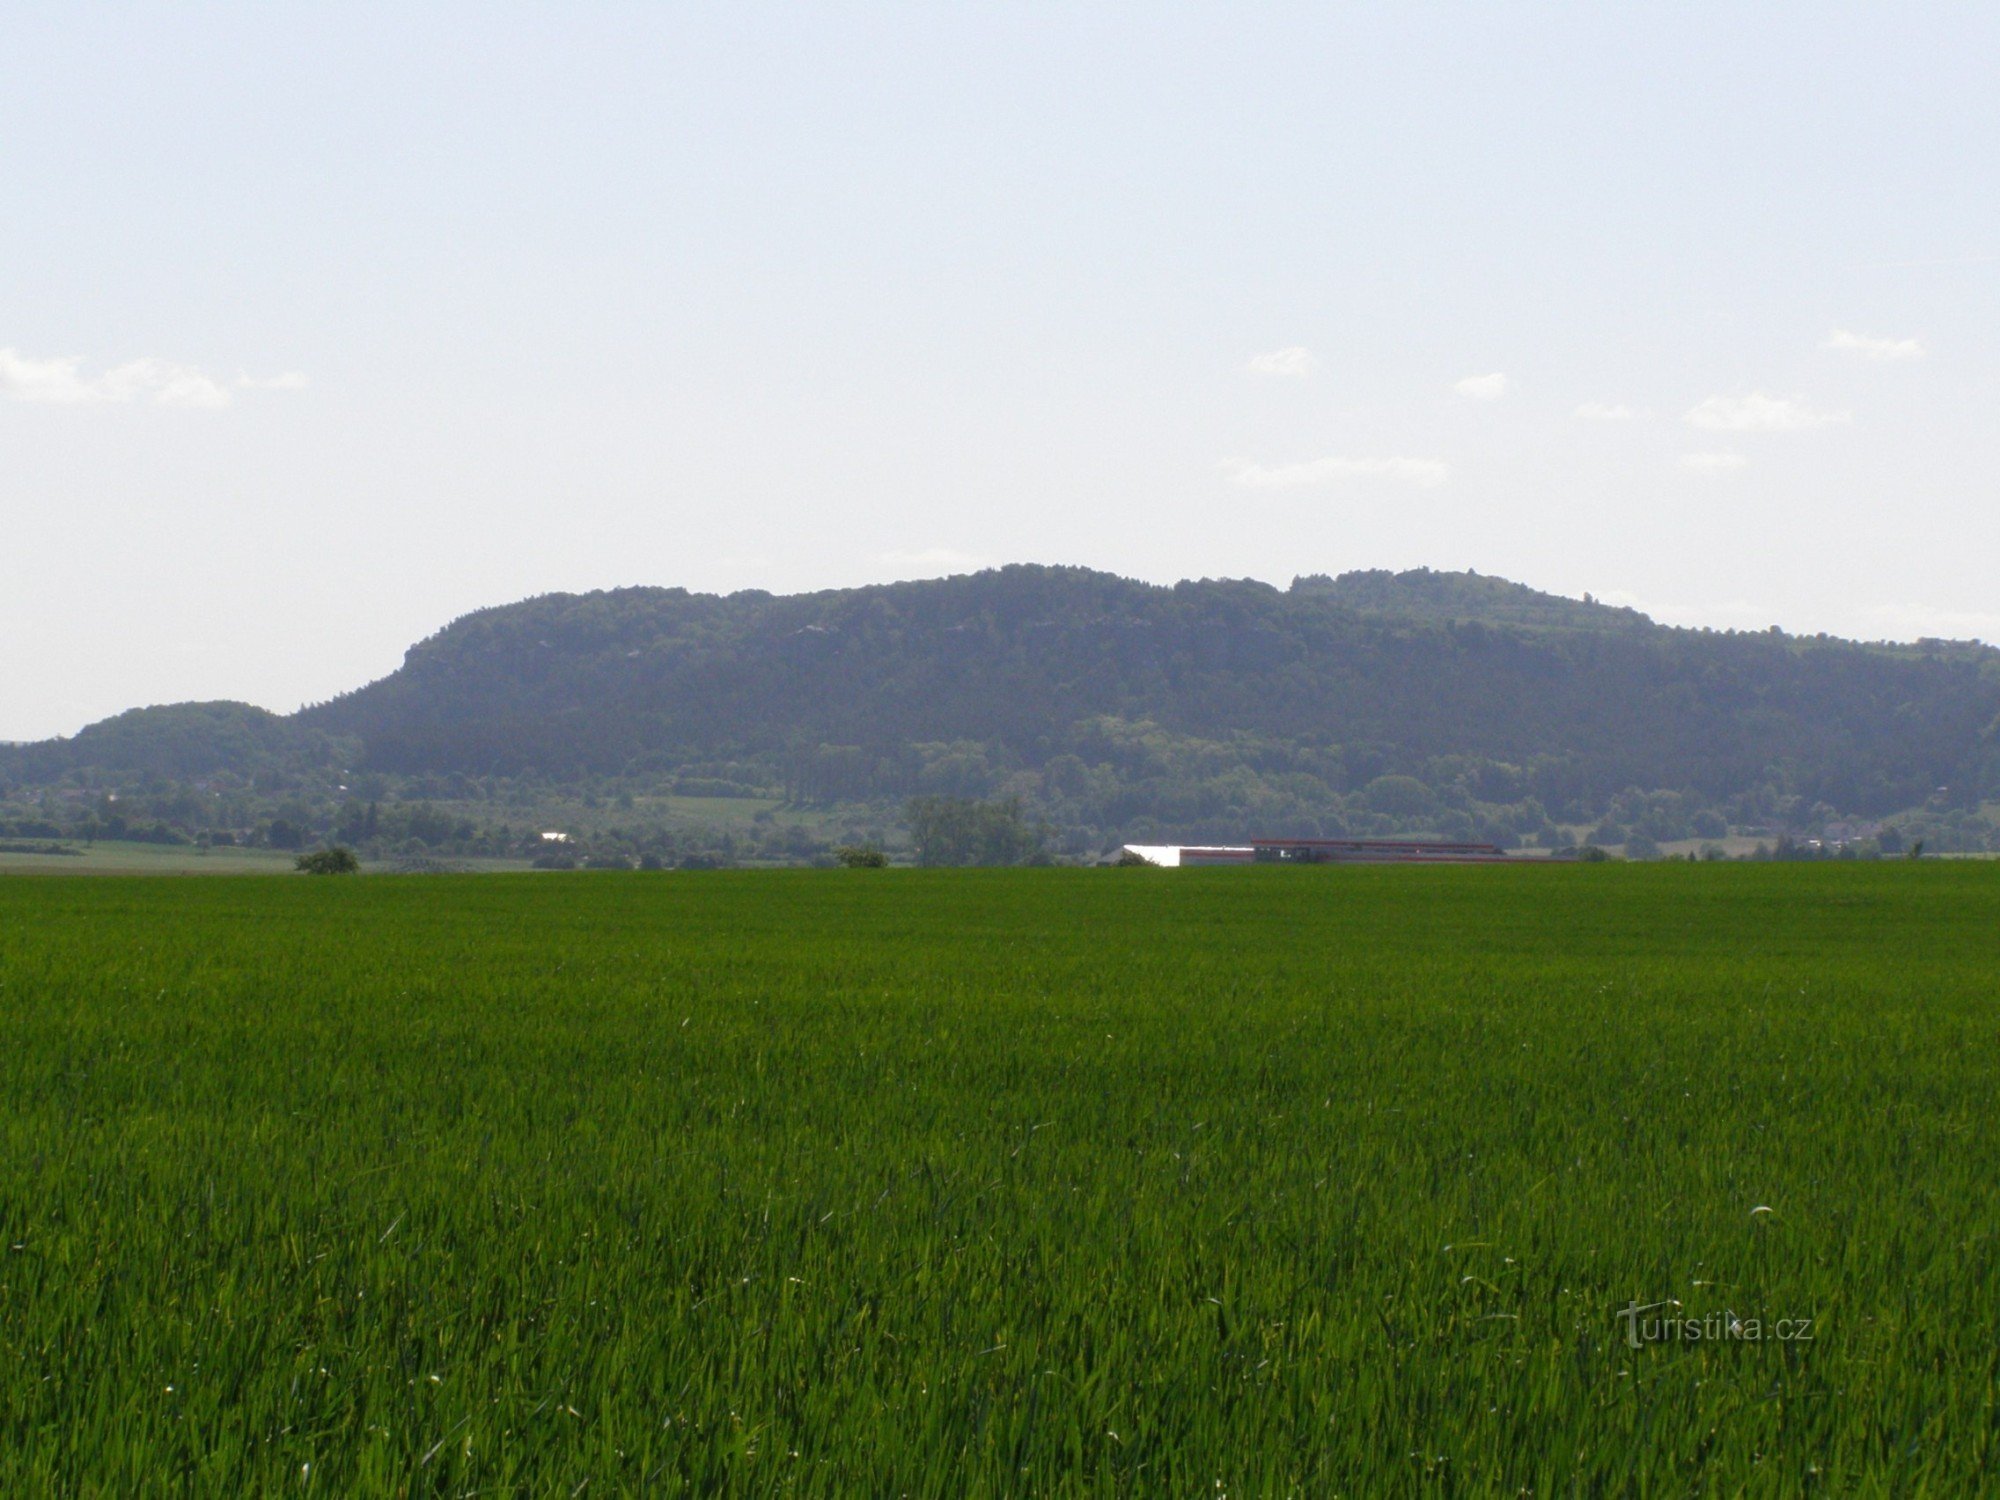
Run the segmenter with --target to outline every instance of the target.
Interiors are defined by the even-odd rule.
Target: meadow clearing
[[[1202,870],[800,871],[393,878],[0,880],[0,1493],[512,1494],[1968,1494],[1994,1483],[1999,1362],[2000,865],[1913,862]]]

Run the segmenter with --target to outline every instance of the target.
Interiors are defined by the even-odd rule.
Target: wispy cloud
[[[1639,413],[1630,405],[1596,402],[1585,402],[1574,409],[1574,416],[1579,419],[1602,422],[1622,422],[1636,419]]]
[[[1505,396],[1511,388],[1510,381],[1504,373],[1495,372],[1487,374],[1467,377],[1456,382],[1453,388],[1456,392],[1471,399],[1488,402],[1498,400]]]
[[[248,376],[240,376],[236,383],[240,388],[272,390],[304,390],[310,383],[309,378],[302,372],[293,371],[262,379]]]
[[[1225,466],[1232,482],[1247,489],[1284,490],[1326,487],[1361,480],[1377,479],[1426,489],[1441,484],[1450,476],[1449,466],[1437,460],[1402,457],[1359,458],[1348,457],[1329,457],[1271,467],[1241,460]]]
[[[934,547],[914,550],[894,550],[880,554],[877,561],[890,568],[927,574],[974,571],[986,565],[983,559],[950,548]]]
[[[0,349],[0,394],[15,400],[61,403],[81,402],[103,399],[102,393],[78,374],[81,360],[76,358],[39,360],[27,358],[11,347]]]
[[[1922,359],[1926,352],[1920,341],[1914,338],[1900,339],[1868,336],[1837,328],[1821,343],[1822,350],[1851,355],[1873,361],[1912,361]]]
[[[1712,475],[1717,475],[1736,471],[1746,466],[1747,460],[1743,454],[1731,452],[1690,452],[1682,455],[1679,461],[1682,467],[1693,472]]]
[[[0,350],[0,397],[25,402],[68,405],[145,402],[173,407],[217,409],[232,404],[232,387],[283,390],[302,388],[307,382],[305,375],[292,372],[265,379],[241,377],[231,384],[194,367],[152,357],[125,362],[95,375],[85,375],[81,357],[32,358],[10,347]]]
[[[1848,421],[1848,414],[1817,411],[1802,399],[1775,397],[1759,391],[1743,396],[1712,396],[1686,412],[1685,419],[1690,425],[1709,430],[1739,432],[1790,432],[1806,430]]]
[[[228,387],[197,368],[155,358],[147,358],[130,362],[106,372],[98,381],[108,401],[149,400],[167,406],[217,408],[229,405],[232,398]]]
[[[1256,375],[1301,378],[1311,374],[1320,366],[1317,358],[1303,346],[1292,346],[1255,355],[1245,363],[1245,370]]]

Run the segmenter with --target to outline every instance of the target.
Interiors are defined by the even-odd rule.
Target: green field
[[[0,850],[0,874],[115,875],[138,874],[243,874],[291,872],[297,854],[283,851],[226,847],[206,849],[190,845],[181,846],[105,841],[11,840],[16,845],[33,844],[36,853],[20,848]],[[65,849],[65,853],[40,852],[51,847]]]
[[[1970,1494],[1993,1487],[2000,1419],[2000,865],[1901,863],[1179,871],[805,872],[173,881],[0,879],[0,1494],[653,1494]],[[1621,1307],[1669,1302],[1635,1349]]]
[[[226,875],[294,873],[298,852],[257,848],[180,846],[128,842],[35,840],[36,851],[0,849],[0,876],[12,874],[68,875]],[[467,872],[525,871],[530,866],[528,860],[455,856],[447,862],[450,868]],[[394,871],[400,861],[387,859],[366,864],[365,868]],[[61,853],[42,852],[52,846],[68,851]]]

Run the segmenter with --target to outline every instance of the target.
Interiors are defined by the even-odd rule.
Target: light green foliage
[[[1994,1466],[1996,1092],[2000,1092],[2000,867],[1896,863],[1559,865],[1506,869],[1200,869],[1140,882],[1089,870],[902,872],[893,881],[793,872],[296,881],[0,881],[0,1493],[822,1494],[1977,1493]],[[1670,1299],[1688,1315],[1816,1319],[1811,1342],[1626,1345],[1618,1308]]]

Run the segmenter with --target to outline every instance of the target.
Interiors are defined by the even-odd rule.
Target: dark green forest
[[[236,703],[136,709],[62,740],[0,750],[0,782],[19,825],[48,810],[37,790],[123,787],[158,804],[157,823],[196,837],[196,784],[266,838],[277,802],[290,799],[282,835],[386,837],[429,850],[494,844],[484,805],[576,796],[615,810],[659,793],[846,811],[854,834],[902,824],[911,798],[1016,799],[1060,851],[1083,855],[1127,839],[1426,832],[1522,845],[1584,838],[1634,848],[1735,833],[1841,842],[1923,829],[1936,848],[1985,848],[1993,835],[1984,804],[2000,795],[2000,651],[1965,643],[1863,644],[1825,637],[1665,628],[1630,610],[1552,596],[1492,577],[1425,571],[1300,577],[1287,589],[1228,579],[1155,586],[1078,568],[1017,566],[949,579],[788,596],[646,588],[542,597],[465,616],[410,649],[400,670],[351,693],[284,718]],[[413,804],[449,805],[451,827],[412,834]],[[621,835],[628,853],[645,841],[637,824]]]

